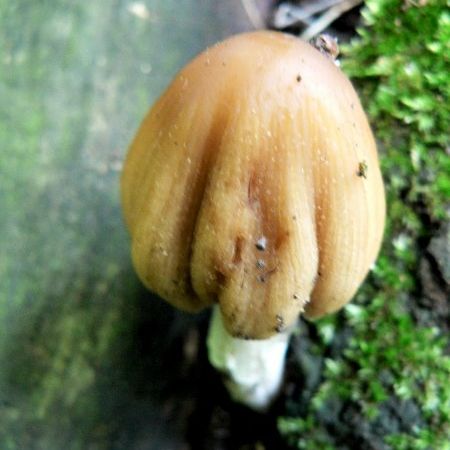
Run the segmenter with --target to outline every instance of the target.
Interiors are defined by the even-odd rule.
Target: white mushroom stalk
[[[263,340],[245,340],[231,336],[225,328],[219,306],[214,306],[208,334],[207,343],[209,361],[224,377],[224,383],[231,396],[234,400],[260,412],[266,411],[280,391],[283,379],[286,353],[288,347],[291,331],[285,331]]]

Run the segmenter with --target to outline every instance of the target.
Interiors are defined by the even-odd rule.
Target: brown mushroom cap
[[[296,38],[274,32],[260,31],[232,37],[203,52],[179,73],[145,118],[129,150],[122,177],[122,199],[125,218],[132,237],[132,256],[136,270],[146,286],[177,307],[193,312],[218,302],[228,331],[235,336],[263,339],[293,324],[301,312],[312,318],[336,311],[352,298],[376,258],[384,227],[385,201],[375,142],[359,100],[350,82],[331,61],[311,46]]]

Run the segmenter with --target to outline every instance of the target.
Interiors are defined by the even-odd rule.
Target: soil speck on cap
[[[259,269],[261,269],[265,268],[266,265],[264,260],[260,259],[258,259],[256,263],[256,267]]]
[[[339,54],[340,53],[337,38],[328,34],[321,34],[311,41],[312,45],[323,54],[331,59],[335,61]]]
[[[259,238],[255,245],[257,249],[257,250],[261,251],[265,251],[267,246],[267,238],[263,236],[264,237]]]
[[[279,334],[284,328],[284,318],[280,315],[276,315],[276,325],[275,329]]]
[[[367,179],[368,166],[366,162],[367,161],[361,161],[360,163],[359,161],[357,175],[358,177],[362,177],[365,179]]]

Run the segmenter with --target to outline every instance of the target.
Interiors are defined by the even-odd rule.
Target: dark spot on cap
[[[240,263],[242,260],[242,251],[245,243],[243,237],[238,237],[235,241],[234,250],[232,260],[233,263],[236,264]]]
[[[239,331],[234,334],[235,339],[236,338],[246,340],[250,340],[250,337],[247,335]]]
[[[215,278],[218,285],[222,286],[226,284],[226,281],[227,277],[225,273],[218,269],[216,269],[215,272]]]

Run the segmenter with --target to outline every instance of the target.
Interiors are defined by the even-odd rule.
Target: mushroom
[[[265,410],[279,390],[289,336],[300,315],[313,319],[338,310],[352,298],[374,261],[379,249],[384,227],[385,201],[375,142],[365,115],[352,85],[332,61],[310,45],[292,36],[270,31],[258,31],[232,37],[204,51],[181,70],[144,119],[127,155],[122,178],[122,202],[126,223],[132,238],[132,259],[139,277],[146,286],[176,307],[193,313],[215,304],[208,340],[210,362],[226,375],[226,384],[235,399],[256,409]]]

